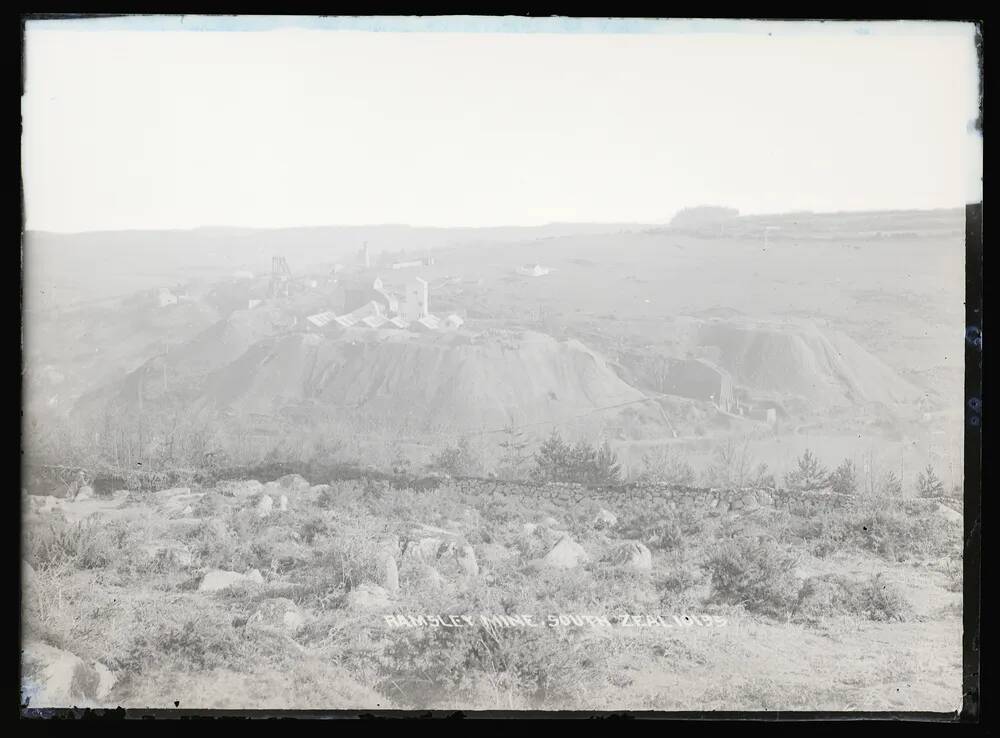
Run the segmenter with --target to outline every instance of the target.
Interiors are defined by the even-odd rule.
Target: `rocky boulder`
[[[309,482],[300,475],[296,474],[288,474],[279,478],[276,482],[283,490],[299,493],[309,491],[311,486]]]
[[[936,516],[941,519],[961,526],[963,523],[963,514],[941,503],[937,503],[935,511]]]
[[[293,602],[286,598],[274,598],[263,601],[247,621],[245,630],[252,631],[260,630],[273,631],[294,635],[305,625],[305,618],[299,607]]]
[[[274,506],[274,500],[270,495],[264,494],[257,502],[255,506],[255,514],[260,518],[267,518],[271,513]]]
[[[34,608],[37,604],[37,576],[33,567],[26,561],[21,559],[21,586],[22,598],[24,605],[28,608]]]
[[[535,559],[545,555],[567,534],[561,531],[555,531],[545,526],[533,524],[527,524],[522,528],[523,534],[515,541],[519,552],[525,559]]]
[[[194,554],[179,542],[168,541],[166,542],[156,542],[143,545],[141,551],[148,561],[162,570],[171,571],[186,570],[194,565]]]
[[[434,537],[426,537],[418,540],[411,540],[406,543],[403,552],[403,559],[414,559],[420,561],[433,561],[437,559],[441,552],[444,545],[442,539]]]
[[[516,559],[518,553],[497,542],[479,545],[479,559],[488,564],[499,564]]]
[[[29,708],[93,706],[106,699],[116,680],[111,671],[98,662],[86,662],[74,654],[38,641],[29,641],[23,646],[22,659],[21,699]]]
[[[546,567],[567,569],[574,568],[590,560],[589,556],[584,548],[567,535],[562,537],[548,553],[542,558],[540,563]]]
[[[382,587],[369,583],[363,583],[347,592],[346,604],[349,609],[362,611],[386,609],[392,605],[392,600],[389,592]]]
[[[218,518],[209,518],[201,521],[201,528],[204,532],[213,537],[220,540],[229,538],[232,533],[225,520]]]
[[[182,516],[191,514],[191,505],[203,497],[204,493],[192,492],[190,488],[184,487],[165,490],[156,493],[155,498],[157,505],[164,514],[171,516]]]
[[[394,592],[398,590],[399,586],[399,579],[398,568],[394,557],[388,555],[385,559],[383,569],[383,585],[386,590],[390,592]]]
[[[478,576],[479,572],[479,568],[474,549],[471,545],[467,544],[456,545],[453,549],[453,554],[459,566],[466,576]]]
[[[425,565],[420,568],[419,574],[421,582],[432,589],[439,589],[445,586],[447,582],[446,578],[435,568],[429,565]]]
[[[219,493],[226,496],[237,497],[251,497],[260,494],[263,490],[263,484],[257,480],[229,480],[219,483],[216,488]]]
[[[27,496],[27,512],[35,514],[43,514],[51,512],[64,504],[64,500],[48,495],[43,496],[33,495]]]

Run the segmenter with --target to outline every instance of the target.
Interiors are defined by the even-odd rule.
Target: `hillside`
[[[819,405],[858,405],[870,403],[891,404],[913,402],[919,398],[921,392],[888,366],[842,332],[822,329],[806,321],[791,323],[713,320],[702,323],[698,329],[698,344],[718,349],[720,363],[732,373],[736,382],[751,389],[783,395],[793,395]]]
[[[254,417],[294,414],[376,430],[388,428],[415,433],[437,432],[454,435],[501,428],[512,423],[541,431],[555,422],[577,429],[615,428],[614,418],[628,407],[631,424],[658,434],[664,431],[661,411],[638,390],[621,380],[600,355],[575,340],[559,341],[542,333],[501,331],[418,334],[402,331],[350,329],[332,337],[294,331],[263,337],[274,328],[263,310],[233,315],[167,356],[154,360],[82,406],[96,408],[112,397],[131,405],[137,404],[140,389],[147,404],[182,395],[189,399],[191,414]],[[161,374],[168,374],[166,396]]]

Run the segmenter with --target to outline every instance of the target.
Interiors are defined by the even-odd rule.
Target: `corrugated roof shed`
[[[334,321],[336,317],[335,313],[331,311],[325,311],[320,313],[312,315],[306,317],[306,320],[312,325],[318,328],[322,328]]]

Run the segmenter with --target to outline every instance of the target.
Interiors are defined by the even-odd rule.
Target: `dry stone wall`
[[[778,488],[716,488],[640,483],[604,486],[473,477],[425,476],[394,475],[372,470],[346,468],[342,470],[327,470],[327,478],[309,480],[336,483],[361,483],[367,490],[388,489],[407,489],[422,491],[449,488],[473,496],[520,496],[526,499],[543,500],[565,505],[578,504],[588,500],[603,502],[667,502],[668,506],[702,508],[707,511],[736,512],[761,508],[787,509],[791,506],[805,504],[833,509],[853,506],[862,500],[859,496],[839,494],[827,488],[803,491]],[[916,510],[943,505],[958,512],[962,512],[962,500],[953,498],[920,498],[906,497],[904,502]],[[170,484],[178,477],[192,475],[189,470],[157,472],[157,479],[148,478],[140,488],[155,490],[177,485]],[[51,475],[56,471],[61,481],[82,471],[76,467],[49,467],[44,470]],[[191,485],[209,487],[233,476],[224,473]],[[287,473],[291,467],[282,464],[280,471]],[[94,473],[83,470],[88,479],[94,478]],[[246,480],[246,473],[238,476]]]

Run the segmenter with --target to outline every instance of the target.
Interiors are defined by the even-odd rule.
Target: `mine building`
[[[400,316],[406,321],[415,321],[429,316],[429,287],[427,281],[419,277],[415,277],[407,283]]]
[[[394,315],[400,311],[399,301],[397,297],[384,288],[381,279],[376,279],[370,283],[360,283],[352,285],[346,285],[343,290],[343,312],[351,312],[371,302],[380,303],[383,312],[387,315]]]
[[[394,270],[417,267],[425,265],[425,260],[409,260],[407,261],[393,262],[390,267]]]
[[[158,303],[160,307],[165,307],[171,305],[176,305],[178,302],[178,296],[168,288],[162,287],[158,291]]]
[[[663,384],[664,393],[711,402],[723,412],[731,412],[735,406],[732,378],[728,372],[710,361],[698,358],[676,360],[671,364]]]
[[[542,265],[536,263],[534,264],[526,264],[518,268],[518,275],[536,277],[549,274],[550,270]]]

